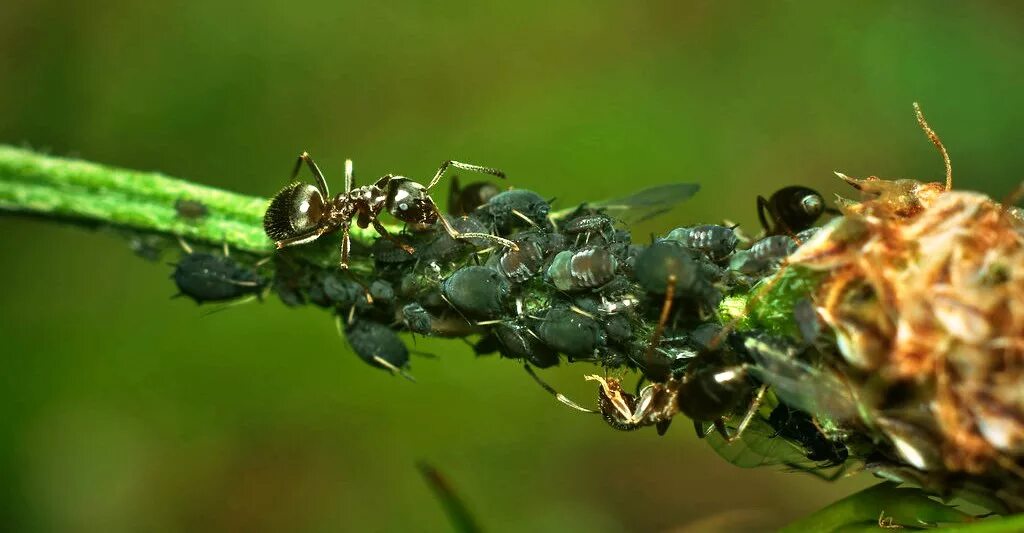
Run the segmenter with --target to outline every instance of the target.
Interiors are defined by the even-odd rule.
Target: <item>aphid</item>
[[[409,362],[409,353],[407,348],[394,330],[382,324],[366,320],[357,320],[345,328],[345,336],[349,344],[358,357],[368,364],[409,377],[405,372]]]
[[[428,311],[422,307],[419,303],[411,303],[404,306],[401,311],[402,315],[402,320],[409,331],[425,335],[429,335],[432,331],[432,325],[433,319]]]
[[[596,319],[569,307],[558,306],[551,308],[545,313],[537,330],[539,337],[551,348],[570,357],[570,360],[591,359],[596,358],[598,349],[605,344],[606,333]]]
[[[500,344],[500,352],[506,357],[521,360],[539,368],[545,368],[557,365],[559,361],[558,354],[546,344],[527,326],[517,321],[503,322],[494,326],[493,333],[496,339]]]
[[[779,267],[784,259],[795,251],[799,247],[798,240],[800,244],[807,242],[818,232],[819,228],[813,227],[797,233],[794,238],[788,235],[770,235],[755,242],[751,247],[736,254],[731,262],[730,267],[734,270],[751,275],[765,272]]]
[[[466,239],[474,237],[488,239],[506,246],[516,247],[510,241],[484,233],[477,234],[459,233],[441,213],[428,192],[437,183],[448,168],[453,167],[504,177],[503,173],[494,169],[453,161],[444,161],[427,187],[408,178],[387,174],[371,185],[354,187],[351,159],[345,162],[345,191],[331,198],[326,181],[311,157],[304,152],[298,158],[290,178],[294,181],[305,161],[316,180],[316,186],[295,182],[285,187],[272,199],[264,218],[264,229],[278,248],[311,242],[323,235],[340,229],[342,233],[340,267],[347,270],[351,244],[349,234],[353,220],[360,229],[371,225],[382,237],[393,240],[399,247],[412,254],[413,248],[390,234],[378,219],[385,210],[401,221],[414,225],[429,226],[438,221],[453,238]]]
[[[175,209],[179,218],[191,222],[196,222],[207,216],[209,212],[208,207],[204,204],[198,201],[180,198],[175,201]]]
[[[333,307],[346,310],[363,297],[365,291],[358,283],[345,279],[333,272],[321,271],[313,275],[308,293],[311,301],[319,305],[327,307]]]
[[[218,255],[202,252],[191,252],[190,247],[187,252],[176,265],[172,276],[179,290],[179,295],[188,296],[198,304],[234,300],[247,295],[258,295],[266,284],[266,280],[260,276],[251,268],[243,265],[227,255]]]
[[[576,247],[580,245],[581,239],[584,245],[590,244],[592,236],[596,234],[601,236],[604,243],[610,240],[609,234],[614,235],[614,219],[603,213],[586,213],[573,217],[560,228],[563,233],[574,238]]]
[[[487,245],[488,241],[478,238],[454,238],[446,232],[437,232],[436,237],[424,246],[419,258],[428,261],[444,261],[460,255],[467,246],[483,247]],[[454,229],[462,235],[486,234],[487,228],[481,221],[473,217],[461,217],[449,221]],[[518,246],[504,248],[515,251]]]
[[[767,235],[792,235],[811,227],[826,211],[835,211],[826,207],[825,201],[821,194],[811,188],[800,186],[789,186],[778,190],[767,199],[761,196],[757,198],[758,215]]]
[[[577,251],[564,250],[556,255],[547,270],[547,276],[555,287],[564,291],[573,291],[599,287],[612,280],[618,268],[618,259],[605,247],[590,246]]]
[[[510,280],[516,283],[524,282],[540,272],[544,264],[545,252],[536,238],[520,238],[514,240],[518,246],[518,250],[506,249],[502,251],[498,261],[498,270]]]
[[[721,292],[714,286],[712,276],[716,277],[720,275],[717,268],[703,259],[695,256],[696,253],[672,241],[657,241],[643,250],[635,260],[634,271],[636,279],[647,292],[657,295],[667,294],[670,290],[676,295],[689,297],[708,308],[714,308],[722,298]]]
[[[728,227],[717,225],[700,225],[698,226],[677,228],[671,231],[663,240],[679,243],[683,246],[701,253],[713,261],[718,262],[728,258],[734,251],[739,241],[732,227]]]
[[[484,266],[468,266],[460,269],[443,281],[441,290],[444,297],[454,308],[467,317],[481,319],[495,319],[504,315],[510,293],[510,288],[507,280],[495,270]]]
[[[549,202],[535,192],[523,189],[514,189],[499,193],[491,198],[485,205],[480,207],[477,212],[490,221],[500,234],[506,235],[518,228],[530,228],[551,229],[551,224],[548,215],[550,211]]]
[[[456,217],[466,216],[482,205],[486,204],[490,199],[502,191],[491,182],[481,181],[469,184],[465,188],[461,188],[457,176],[452,176],[447,205],[448,213]]]

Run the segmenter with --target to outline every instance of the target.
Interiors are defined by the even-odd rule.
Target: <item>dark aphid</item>
[[[758,215],[767,235],[793,235],[812,226],[828,209],[821,194],[814,190],[803,186],[790,186],[777,190],[768,200],[761,196],[757,198]]]
[[[539,339],[537,335],[526,326],[517,322],[509,322],[496,325],[493,329],[493,333],[496,339],[500,344],[500,351],[505,357],[522,360],[539,368],[545,368],[559,364],[558,354],[554,350]]]
[[[450,234],[443,232],[438,232],[436,237],[423,247],[418,257],[428,261],[443,261],[461,255],[467,246],[483,247],[489,244],[486,240],[474,237],[468,238],[453,238]],[[483,223],[474,217],[463,217],[450,220],[451,225],[461,235],[473,235],[487,233],[487,228]]]
[[[703,253],[708,259],[717,262],[727,259],[734,251],[739,241],[732,227],[718,225],[699,225],[701,226],[675,228],[663,240],[674,242],[690,249]]]
[[[645,248],[636,259],[634,269],[637,280],[646,291],[655,294],[665,294],[668,286],[668,281],[672,276],[675,280],[674,289],[677,293],[688,290],[696,284],[698,280],[700,267],[690,251],[671,241],[658,241]]]
[[[228,256],[197,252],[184,255],[176,267],[172,276],[181,294],[192,298],[196,303],[215,302],[234,300],[250,294],[259,294],[267,282],[252,269],[239,263]]]
[[[821,430],[809,414],[781,403],[772,410],[768,420],[769,424],[775,431],[775,435],[800,444],[804,449],[808,460],[824,463],[823,467],[836,466],[845,462],[849,455],[848,449],[842,442],[828,438]]]
[[[746,274],[754,274],[761,273],[778,268],[782,261],[798,248],[798,242],[806,242],[817,232],[818,228],[808,228],[795,235],[796,239],[788,235],[771,235],[757,241],[748,249],[737,254],[731,263],[730,268]]]
[[[564,250],[555,256],[547,271],[547,276],[550,280],[559,290],[570,291],[599,287],[612,280],[618,267],[618,259],[605,247],[590,246],[577,251]]]
[[[551,229],[551,224],[548,215],[550,211],[550,206],[548,202],[535,192],[523,189],[515,189],[502,192],[493,197],[483,206],[478,211],[491,222],[500,234],[506,235],[518,228],[532,228]]]
[[[191,222],[196,222],[207,216],[209,211],[206,205],[198,201],[180,198],[175,201],[175,209],[179,218]]]
[[[313,303],[326,307],[334,307],[346,310],[363,297],[364,289],[357,283],[332,272],[321,271],[313,274],[309,288],[309,298]]]
[[[345,337],[355,353],[365,362],[376,367],[400,373],[409,365],[409,351],[395,331],[384,325],[371,321],[359,320],[345,329]]]
[[[374,280],[369,287],[369,293],[375,303],[391,303],[395,298],[395,293],[393,285],[389,282],[384,280]]]
[[[620,343],[625,343],[633,338],[633,328],[629,319],[625,315],[618,314],[608,317],[604,321],[604,326],[609,340]]]
[[[448,213],[456,217],[466,216],[482,205],[486,204],[490,199],[501,192],[500,188],[489,182],[481,181],[472,183],[461,189],[458,176],[452,176],[448,199]]]
[[[551,348],[572,358],[579,359],[590,359],[595,357],[597,349],[604,345],[606,336],[602,326],[593,318],[567,307],[560,306],[549,309],[537,330],[539,337]]]
[[[403,321],[408,330],[414,333],[418,333],[424,335],[429,335],[432,331],[432,316],[418,303],[411,303],[404,306],[401,311]]]
[[[502,317],[506,310],[510,289],[508,282],[496,270],[481,266],[468,266],[458,270],[442,283],[442,294],[454,308],[468,317],[480,319],[493,319]]]
[[[498,261],[498,270],[509,279],[516,283],[522,283],[540,272],[544,265],[545,253],[537,239],[518,238],[514,240],[518,246],[518,250],[506,249],[502,251]]]
[[[412,246],[404,240],[402,235],[395,237],[403,242],[396,242],[396,240],[386,239],[376,239],[371,247],[371,253],[375,260],[380,265],[388,265],[412,262],[417,259],[417,254],[409,253],[407,248]]]
[[[346,160],[344,192],[332,197],[322,174],[308,153],[303,153],[298,157],[291,176],[294,181],[304,161],[316,179],[316,186],[295,182],[287,186],[274,196],[264,216],[264,228],[267,235],[274,240],[277,248],[308,243],[327,233],[342,230],[340,267],[346,270],[351,246],[349,231],[353,221],[360,229],[372,226],[382,237],[393,240],[401,248],[411,254],[412,247],[392,236],[378,220],[381,213],[386,211],[399,220],[415,226],[429,226],[439,221],[451,237],[464,239],[474,237],[488,239],[503,245],[514,247],[511,242],[485,233],[467,234],[458,232],[441,213],[428,192],[440,179],[447,168],[454,167],[504,177],[503,173],[495,169],[446,160],[426,187],[408,178],[387,174],[373,184],[355,188],[351,160]]]

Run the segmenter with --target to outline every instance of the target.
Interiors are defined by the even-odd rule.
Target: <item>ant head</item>
[[[296,182],[285,187],[273,197],[264,217],[264,228],[267,235],[274,240],[281,240],[293,237],[310,231],[317,227],[328,210],[323,196],[320,190],[315,186]]]
[[[389,183],[386,204],[387,211],[398,219],[408,223],[421,224],[433,224],[437,219],[437,211],[434,203],[426,187],[421,184],[406,178],[395,178]]]
[[[809,217],[817,218],[824,212],[825,204],[823,197],[817,192],[810,189],[807,189],[799,200],[799,204],[804,213]]]

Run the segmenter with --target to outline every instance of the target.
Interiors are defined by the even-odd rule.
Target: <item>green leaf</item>
[[[833,532],[866,531],[879,531],[881,521],[904,527],[926,527],[940,524],[961,523],[973,520],[972,516],[936,500],[917,488],[903,487],[891,482],[884,482],[854,494],[789,525],[781,531],[788,532],[821,531]]]

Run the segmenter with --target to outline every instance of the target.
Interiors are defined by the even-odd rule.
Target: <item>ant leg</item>
[[[433,178],[427,187],[428,190],[434,186],[440,179],[449,166],[465,170],[477,172],[492,175],[502,179],[506,178],[505,174],[501,171],[493,168],[464,163],[456,161],[449,160],[443,162]]]
[[[516,251],[520,250],[518,246],[514,241],[486,233],[465,232],[460,232],[452,226],[441,211],[437,207],[434,203],[433,208],[446,232],[454,239],[463,240],[469,240],[475,238],[489,240]]]
[[[594,414],[598,413],[598,411],[585,408],[566,397],[541,379],[533,370],[529,364],[524,364],[524,369],[544,390],[551,394],[560,402],[572,408],[582,412]]]
[[[346,224],[342,226],[342,235],[341,244],[340,263],[339,265],[342,270],[348,270],[349,265],[348,264],[349,255],[351,247],[350,232],[350,224]]]
[[[323,226],[307,233],[281,240],[275,242],[275,247],[279,249],[290,246],[304,244],[313,241],[337,227]]]
[[[355,184],[354,180],[353,161],[350,159],[346,159],[344,168],[345,172],[344,176],[345,180],[345,187],[344,192],[347,193],[351,192]]]
[[[289,181],[295,181],[303,162],[307,164],[311,172],[317,181],[318,187],[325,198],[326,199],[330,197],[329,190],[325,179],[322,173],[309,154],[304,151],[298,156]]]
[[[770,209],[769,202],[764,197],[759,195],[757,198],[757,204],[758,216],[764,230],[767,233],[771,232],[771,228],[769,227],[765,213],[767,210],[770,214]]]
[[[751,402],[745,415],[738,426],[736,432],[731,436],[726,438],[727,444],[739,439],[750,423],[753,417],[759,409],[768,385],[761,384],[755,396]]]
[[[414,254],[415,249],[391,234],[387,230],[377,219],[373,219],[371,222],[374,228],[382,237],[387,239],[394,243],[409,254]]]

